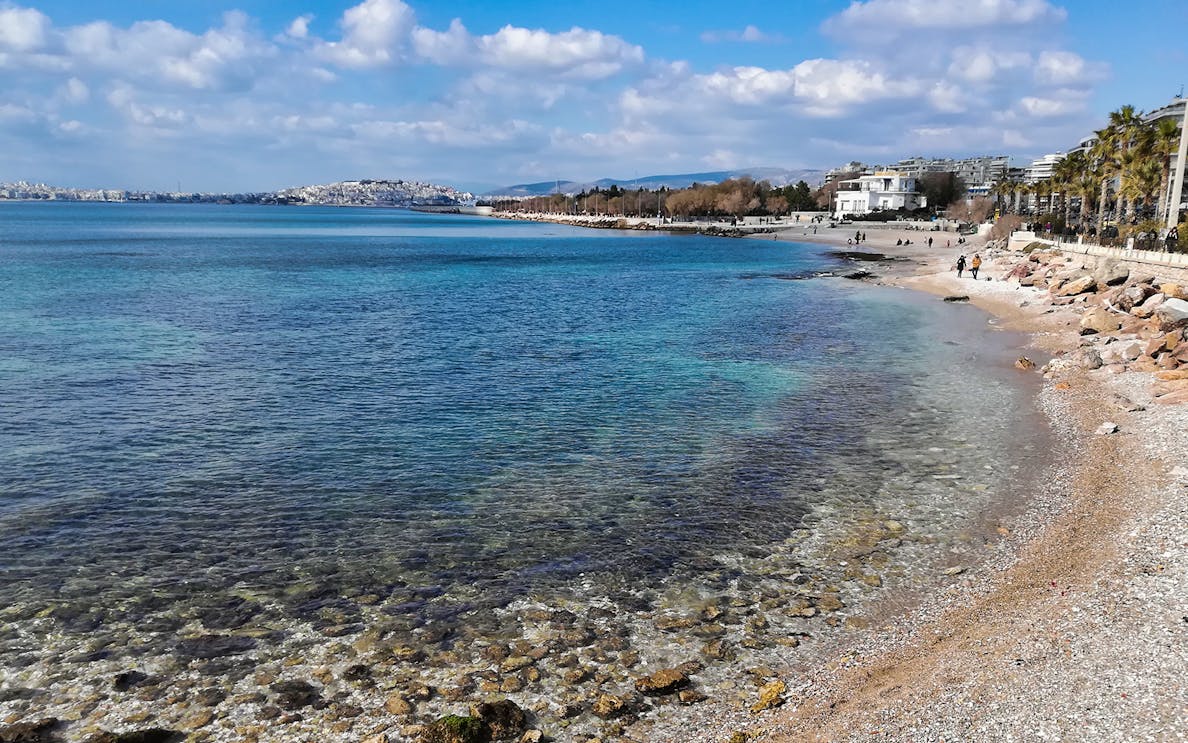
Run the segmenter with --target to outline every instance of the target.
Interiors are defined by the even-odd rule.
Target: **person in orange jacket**
[[[972,277],[976,280],[978,272],[982,262],[980,255],[975,253],[970,264],[970,269]]]

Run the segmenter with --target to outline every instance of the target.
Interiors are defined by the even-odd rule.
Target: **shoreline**
[[[1188,734],[1188,713],[1183,675],[1188,669],[1188,634],[1180,615],[1185,575],[1188,466],[1188,406],[1152,404],[1149,372],[1053,367],[1037,400],[1066,449],[1050,488],[1030,496],[1026,510],[994,553],[907,614],[853,641],[838,658],[788,678],[783,706],[735,732],[745,740],[1019,740],[1040,732],[1049,738],[1077,740],[1090,732],[1099,740],[1170,739]],[[1079,322],[1071,304],[1056,305],[1041,291],[998,280],[1021,256],[986,249],[984,239],[973,238],[961,251],[986,253],[987,283],[958,278],[948,270],[958,250],[894,246],[893,235],[878,235],[869,248],[901,260],[881,279],[890,285],[937,296],[964,295],[1001,327],[1029,334],[1030,346],[1061,358],[1080,348]],[[844,246],[838,235],[790,240]],[[1120,426],[1120,435],[1094,434],[1107,420]],[[726,740],[733,732],[721,729],[715,739]]]

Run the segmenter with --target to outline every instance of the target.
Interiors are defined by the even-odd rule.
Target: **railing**
[[[1039,242],[1064,252],[1099,257],[1104,257],[1153,265],[1188,268],[1188,253],[1180,253],[1112,247],[1080,242],[1064,242],[1038,237],[1032,232],[1017,231],[1012,233],[1008,244],[1011,249],[1017,249],[1033,242]]]

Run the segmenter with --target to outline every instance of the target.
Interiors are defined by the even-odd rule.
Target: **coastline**
[[[1188,492],[1188,406],[1151,404],[1150,372],[1059,367],[1045,382],[1038,400],[1063,446],[1051,486],[1029,496],[1029,504],[984,561],[963,570],[909,614],[858,635],[834,659],[786,677],[781,707],[760,717],[732,714],[704,740],[997,740],[1039,737],[1073,740],[1178,739],[1188,733],[1184,672],[1188,670],[1188,624],[1180,615],[1186,577]],[[879,229],[868,247],[895,259],[879,282],[937,296],[963,295],[1001,327],[1030,334],[1030,346],[1049,354],[1067,355],[1079,348],[1078,317],[1070,305],[1056,306],[1046,292],[999,280],[1020,256],[987,249],[979,237],[956,249],[894,246],[902,232]],[[989,282],[958,278],[949,268],[958,253],[986,252]],[[844,247],[842,232],[811,237],[782,238]],[[1106,420],[1119,425],[1119,435],[1094,434]]]

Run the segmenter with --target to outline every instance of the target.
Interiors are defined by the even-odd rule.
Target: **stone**
[[[943,302],[954,303],[968,302],[970,299],[968,295],[951,295],[943,298]]]
[[[746,733],[742,731],[735,731],[728,740],[728,743],[747,743],[750,739]]]
[[[211,709],[207,708],[195,712],[184,720],[181,725],[184,729],[192,731],[199,729],[208,725],[213,721],[214,715]]]
[[[54,730],[60,726],[60,721],[55,718],[44,718],[33,721],[20,722],[0,727],[0,743],[56,743],[61,740]]]
[[[389,739],[386,733],[381,732],[362,739],[361,743],[389,743]]]
[[[1118,432],[1119,426],[1115,423],[1111,421],[1104,422],[1096,429],[1095,433],[1099,435],[1109,435]]]
[[[1161,371],[1155,374],[1156,379],[1164,381],[1183,380],[1188,380],[1188,369],[1179,369],[1173,370]]]
[[[1188,288],[1180,284],[1172,282],[1168,282],[1159,284],[1159,291],[1169,298],[1188,299]]]
[[[1138,318],[1143,319],[1151,317],[1155,311],[1166,299],[1165,295],[1158,293],[1150,296],[1139,305],[1134,307],[1130,310],[1130,314]]]
[[[519,743],[541,743],[544,739],[543,731],[536,729],[529,729],[524,732],[519,739]]]
[[[1030,359],[1026,357],[1019,357],[1013,365],[1018,369],[1026,371],[1027,370],[1031,370],[1036,368],[1036,364]]]
[[[113,690],[120,692],[126,692],[148,680],[148,675],[136,670],[129,670],[118,674],[113,678],[112,685]]]
[[[488,727],[481,719],[471,716],[446,715],[425,726],[419,737],[420,743],[486,743],[491,740],[491,732]]]
[[[751,707],[752,713],[757,713],[783,704],[784,700],[784,695],[788,689],[785,682],[779,679],[775,679],[762,686],[759,692],[759,699]]]
[[[1092,349],[1080,349],[1073,354],[1073,360],[1075,364],[1083,368],[1092,370],[1101,368],[1104,364],[1102,357],[1098,352]]]
[[[1153,318],[1158,322],[1159,331],[1166,332],[1188,327],[1188,301],[1176,298],[1168,298],[1154,310]]]
[[[681,705],[692,705],[704,701],[708,699],[707,695],[698,690],[689,688],[691,689],[683,689],[678,692],[678,700]]]
[[[86,743],[176,743],[184,738],[183,734],[175,731],[159,728],[146,729],[121,733],[107,732],[101,732],[86,739]]]
[[[1142,346],[1137,343],[1132,343],[1125,347],[1121,353],[1122,358],[1127,361],[1133,361],[1144,355],[1144,350]]]
[[[638,678],[635,682],[635,688],[641,693],[651,695],[660,695],[671,694],[688,685],[689,679],[686,673],[674,668],[660,670],[648,676]]]
[[[398,694],[390,697],[386,700],[384,707],[389,714],[396,715],[407,715],[412,714],[415,708],[413,704],[402,696]]]
[[[1124,265],[1116,261],[1107,261],[1100,265],[1094,273],[1094,277],[1097,284],[1105,286],[1114,286],[1124,284],[1130,276],[1130,270]]]
[[[292,711],[311,705],[320,700],[320,695],[316,688],[307,682],[293,680],[289,681],[282,681],[274,683],[269,686],[270,691],[276,696],[275,703],[283,710]]]
[[[471,717],[476,718],[486,725],[489,730],[491,740],[502,740],[518,738],[527,726],[527,717],[524,711],[516,704],[509,700],[506,699],[494,702],[482,702],[471,707]]]
[[[1082,317],[1080,325],[1082,335],[1104,333],[1110,333],[1118,330],[1121,326],[1121,321],[1117,315],[1104,308],[1095,308],[1086,312]]]
[[[256,638],[234,635],[206,635],[197,637],[187,638],[178,641],[175,648],[178,655],[189,658],[205,660],[224,656],[241,654],[255,648],[257,644]]]
[[[733,659],[735,655],[729,643],[722,639],[715,639],[702,646],[701,653],[708,657],[718,660],[728,660]]]
[[[1128,311],[1141,304],[1149,297],[1156,293],[1154,288],[1147,284],[1137,284],[1126,287],[1119,293],[1116,304],[1120,309]]]
[[[1155,398],[1155,402],[1164,405],[1170,405],[1188,403],[1188,389],[1181,389],[1181,390],[1169,393]]]
[[[627,706],[627,700],[619,696],[604,693],[599,695],[591,705],[591,712],[595,715],[603,719],[610,719],[623,713]]]
[[[1055,296],[1073,296],[1082,294],[1096,290],[1097,283],[1093,276],[1085,275],[1078,278],[1072,279],[1052,291]]]
[[[504,673],[510,673],[521,669],[533,664],[535,660],[525,655],[511,656],[501,662],[500,667],[500,671]]]

